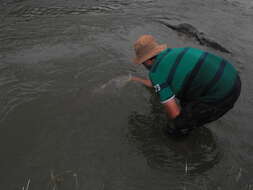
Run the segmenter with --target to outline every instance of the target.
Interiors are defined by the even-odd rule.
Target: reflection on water
[[[132,142],[145,157],[149,166],[152,168],[167,171],[172,168],[178,170],[187,170],[186,173],[202,173],[214,167],[220,160],[222,155],[216,144],[215,139],[210,130],[204,127],[194,130],[189,136],[182,138],[174,138],[164,133],[164,128],[166,125],[166,117],[163,112],[163,108],[158,103],[153,96],[150,101],[152,106],[151,112],[147,115],[134,112],[129,116],[129,134],[128,138],[130,142]]]

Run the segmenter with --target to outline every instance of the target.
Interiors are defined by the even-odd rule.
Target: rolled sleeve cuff
[[[163,104],[164,104],[168,102],[172,99],[176,97],[175,96],[174,94],[173,96],[163,101],[160,102]]]

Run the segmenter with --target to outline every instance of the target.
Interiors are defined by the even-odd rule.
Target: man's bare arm
[[[132,77],[131,80],[134,81],[138,82],[146,86],[151,88],[152,86],[153,88],[152,83],[150,80],[141,78],[139,77]]]
[[[165,103],[163,103],[164,106],[167,114],[170,119],[175,119],[180,113],[180,107],[177,103],[175,98],[173,98],[171,99]]]

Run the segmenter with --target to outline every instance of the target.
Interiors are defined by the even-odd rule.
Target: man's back
[[[222,58],[220,57],[195,48],[188,48],[178,48],[168,49],[160,53],[157,57],[155,65],[152,68],[150,72],[150,78],[154,86],[158,84],[162,86],[162,88],[159,93],[162,102],[176,95],[179,99],[187,101],[192,100],[199,100],[211,102],[214,102],[219,100],[226,96],[232,88],[235,80],[237,76],[237,72],[232,65]]]

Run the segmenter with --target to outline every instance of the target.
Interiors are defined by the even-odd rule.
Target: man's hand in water
[[[163,104],[167,113],[168,117],[171,119],[175,119],[180,113],[180,108],[176,101],[176,100],[174,97],[165,102]],[[151,81],[147,79],[144,79],[137,77],[132,76],[130,79],[130,81],[135,81],[145,85],[145,86],[149,87],[153,87]]]
[[[141,77],[136,77],[132,76],[130,80],[133,81],[139,82],[140,83],[148,87],[153,87],[151,81],[147,79],[139,78]]]

